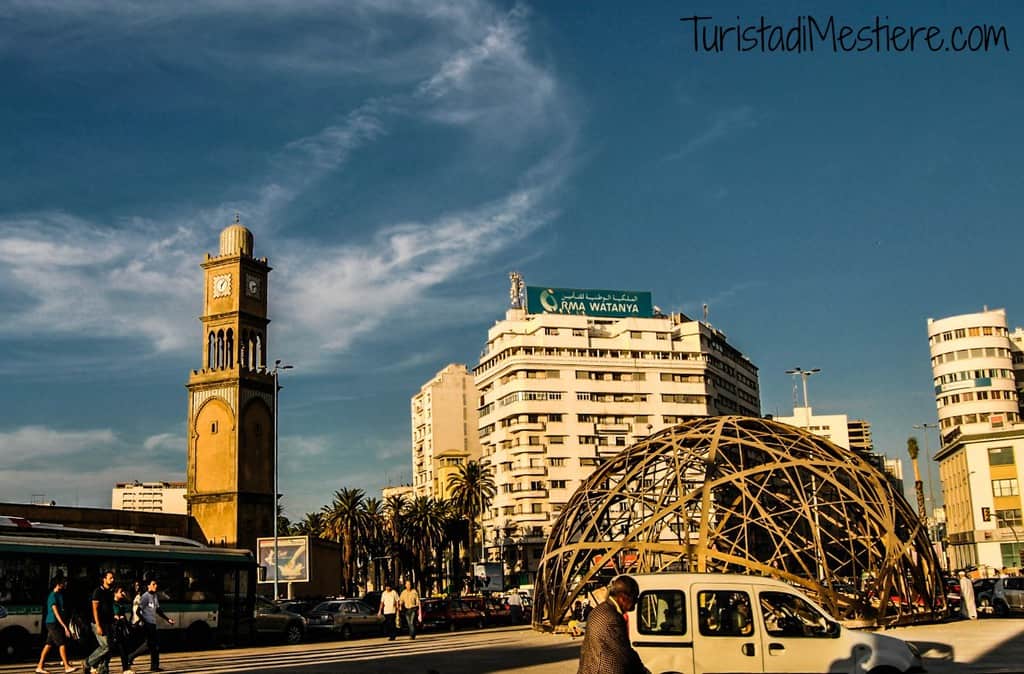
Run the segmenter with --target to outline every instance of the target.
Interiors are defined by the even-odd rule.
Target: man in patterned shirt
[[[639,594],[639,586],[631,576],[621,575],[613,579],[608,589],[608,597],[591,611],[587,623],[587,627],[580,653],[580,663],[577,674],[650,674],[636,651],[631,647],[625,615],[634,608]]]

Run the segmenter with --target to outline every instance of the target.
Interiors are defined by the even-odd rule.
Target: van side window
[[[766,632],[774,637],[829,637],[828,630],[830,621],[809,603],[800,597],[789,593],[765,591],[759,594],[760,605],[764,619]]]
[[[638,617],[637,627],[639,634],[654,635],[682,635],[686,633],[685,604],[683,591],[673,590],[657,590],[642,593],[638,599],[636,613]]]
[[[697,596],[700,634],[707,636],[750,636],[754,630],[750,597],[747,592],[730,590],[705,590],[699,592]]]

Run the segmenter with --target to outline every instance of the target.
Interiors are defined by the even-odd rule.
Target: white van
[[[799,672],[843,672],[853,674],[892,674],[924,671],[917,649],[903,640],[870,632],[849,630],[830,618],[826,612],[790,585],[774,579],[730,574],[654,574],[633,576],[641,588],[637,604],[628,621],[631,642],[653,674],[706,674],[735,672],[764,673]]]

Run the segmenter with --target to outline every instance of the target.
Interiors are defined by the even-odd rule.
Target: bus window
[[[0,558],[0,602],[11,604],[32,604],[38,595],[40,586],[46,586],[51,580],[42,578],[42,565],[37,560],[15,557]]]
[[[184,588],[183,601],[191,603],[201,603],[217,600],[216,589],[218,585],[217,571],[208,565],[191,564],[184,567],[183,589]]]

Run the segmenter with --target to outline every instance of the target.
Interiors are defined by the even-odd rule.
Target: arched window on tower
[[[241,334],[239,342],[239,364],[242,369],[249,369],[250,364],[249,361],[249,354],[250,352],[248,343],[249,335],[248,331],[243,330]]]
[[[208,340],[206,357],[206,361],[204,365],[205,369],[212,369],[215,367],[216,355],[216,341],[215,334],[211,331],[208,335]]]
[[[233,329],[227,329],[226,342],[226,347],[225,351],[226,357],[226,368],[233,368],[234,362],[233,363],[234,355],[234,336]]]
[[[249,353],[249,369],[254,371],[257,367],[257,363],[258,355],[255,349],[255,332],[250,331],[247,336],[247,342]]]
[[[265,369],[266,365],[266,355],[264,351],[264,345],[263,343],[262,334],[257,332],[256,335],[256,341],[255,352],[258,356],[257,369]]]
[[[217,332],[217,358],[216,369],[223,369],[225,360],[224,353],[225,342],[223,329]]]

